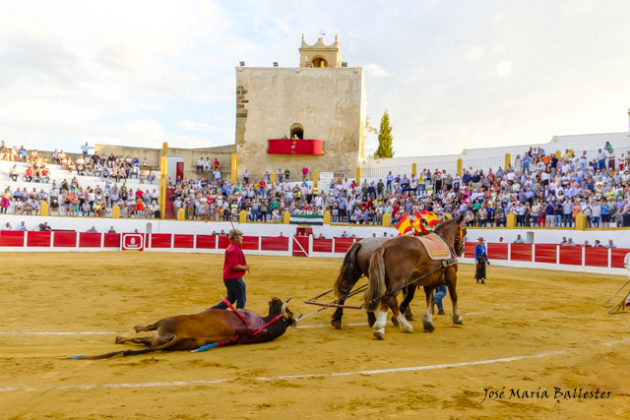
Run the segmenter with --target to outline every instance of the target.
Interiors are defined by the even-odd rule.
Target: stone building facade
[[[330,45],[326,45],[321,37],[313,46],[306,43],[303,36],[301,45],[299,67],[291,68],[236,67],[236,122],[235,139],[239,175],[247,169],[253,176],[288,168],[292,173],[300,173],[305,166],[311,170],[328,171],[352,176],[364,153],[366,114],[366,102],[363,69],[358,67],[349,67],[342,61],[338,38]],[[268,139],[292,138],[295,134],[301,139],[317,139],[323,141],[323,155],[290,154],[268,154]]]

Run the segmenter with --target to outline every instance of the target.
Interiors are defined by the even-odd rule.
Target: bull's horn
[[[287,304],[292,298],[289,298],[283,303]]]
[[[288,300],[282,304],[281,310],[281,314],[284,319],[289,319],[289,317],[287,313],[286,314],[286,309]]]

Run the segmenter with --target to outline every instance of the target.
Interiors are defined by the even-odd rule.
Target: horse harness
[[[434,269],[412,280],[407,282],[396,288],[386,293],[379,297],[373,299],[369,302],[371,303],[394,294],[408,286],[413,284],[426,277],[442,269],[442,274],[445,280],[446,273],[446,269],[451,266],[457,264],[456,252],[453,247],[449,244],[441,233],[433,231],[435,232],[431,232],[439,236],[442,242],[447,245],[450,253],[450,256],[446,258],[440,259],[441,264]],[[459,234],[461,239],[462,232],[460,227],[460,232]],[[417,238],[419,241],[420,239],[418,236]],[[425,243],[421,241],[423,245]],[[427,249],[427,253],[429,252]]]

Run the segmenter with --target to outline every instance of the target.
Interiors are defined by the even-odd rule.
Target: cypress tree
[[[378,138],[379,143],[378,148],[374,155],[375,158],[392,158],[394,154],[392,147],[393,138],[391,133],[392,129],[390,125],[389,118],[389,114],[386,109],[381,120]]]

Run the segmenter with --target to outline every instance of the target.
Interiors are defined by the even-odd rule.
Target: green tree
[[[381,120],[379,132],[378,136],[378,140],[379,144],[377,150],[374,155],[375,158],[392,158],[394,154],[392,146],[393,138],[391,133],[392,129],[389,120],[389,114],[386,109]]]

